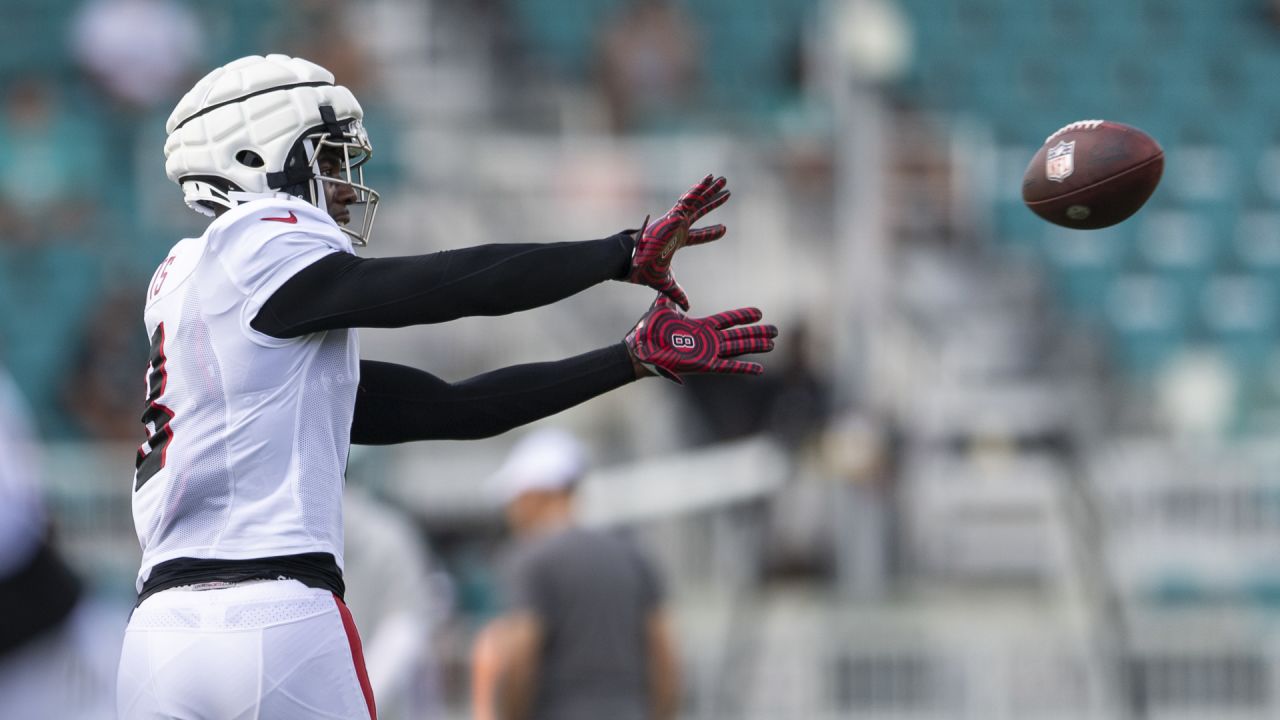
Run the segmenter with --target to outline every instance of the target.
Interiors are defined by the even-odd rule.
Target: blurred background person
[[[344,556],[347,566],[348,596],[356,622],[361,631],[365,661],[380,720],[427,720],[444,717],[440,670],[434,645],[438,624],[449,614],[447,586],[443,587],[429,550],[411,519],[398,509],[377,498],[369,489],[348,484],[343,494]]]
[[[696,22],[678,3],[671,0],[630,0],[601,31],[596,68],[598,85],[606,106],[610,129],[620,133],[671,129],[699,109],[690,105],[697,99],[700,60]]]
[[[679,702],[679,673],[669,620],[664,607],[662,584],[655,568],[634,546],[616,534],[579,527],[574,520],[574,492],[588,470],[586,452],[578,440],[563,430],[543,429],[523,437],[494,478],[506,502],[505,513],[516,544],[507,560],[504,585],[509,599],[508,609],[479,637],[476,684],[482,705],[490,692],[496,717],[514,720],[611,718],[630,720],[675,718]]]
[[[104,97],[126,112],[140,114],[164,105],[172,96],[185,90],[202,54],[205,36],[190,5],[176,0],[90,0],[79,7],[73,22],[71,42],[72,51],[81,67]]]
[[[88,720],[113,717],[109,679],[93,648],[94,622],[86,608],[83,584],[65,562],[55,544],[38,481],[41,471],[38,446],[24,403],[6,371],[0,368],[0,613],[5,619],[0,625],[0,705],[6,717],[54,717],[69,720]]]
[[[695,442],[713,444],[766,433],[777,438],[790,450],[798,453],[818,434],[828,421],[832,399],[832,382],[818,361],[813,347],[815,340],[804,317],[795,317],[786,322],[788,340],[773,363],[772,372],[761,378],[756,392],[748,394],[735,391],[732,386],[712,377],[691,377],[686,382],[688,392],[680,398],[688,407],[689,428],[687,437]]]
[[[39,431],[43,436],[60,437],[69,434],[65,423],[59,423],[55,396],[68,368],[65,340],[68,327],[78,324],[99,286],[100,270],[94,242],[105,219],[100,183],[108,168],[103,132],[95,122],[79,115],[56,74],[31,72],[0,85],[0,132],[11,141],[9,157],[0,170],[0,304],[15,309],[27,303],[43,308],[39,317],[14,311],[0,322],[0,333],[10,341],[0,343],[4,356],[0,358],[27,392]]]
[[[61,414],[65,427],[74,437],[102,441],[129,442],[137,440],[137,420],[138,410],[136,380],[138,366],[146,363],[148,348],[136,329],[132,311],[137,304],[133,289],[105,291],[90,315],[84,321],[80,337],[71,353],[70,371],[62,374],[62,386],[58,389]]]
[[[51,243],[83,243],[87,232],[97,220],[98,202],[92,179],[102,176],[106,169],[100,129],[69,111],[59,97],[59,89],[51,78],[31,75],[9,85],[3,96],[3,111],[0,115],[0,131],[12,142],[9,160],[0,170],[0,222],[4,223],[6,244],[33,245]]]

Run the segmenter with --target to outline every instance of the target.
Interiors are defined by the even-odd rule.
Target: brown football
[[[1163,150],[1153,138],[1139,129],[1119,123],[1100,120],[1086,120],[1069,124],[1049,137],[1030,162],[1023,179],[1022,196],[1026,205],[1039,216],[1053,223],[1074,229],[1098,229],[1119,223],[1134,214],[1150,198],[1161,178],[1164,162]]]

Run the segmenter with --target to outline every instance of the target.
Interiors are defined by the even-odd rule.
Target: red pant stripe
[[[353,617],[344,602],[334,594],[334,599],[338,607],[350,646],[353,661],[369,712],[370,720],[377,720],[375,701],[368,675],[362,649],[362,644]]]

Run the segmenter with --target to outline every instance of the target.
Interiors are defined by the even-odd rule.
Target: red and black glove
[[[725,189],[726,178],[707,175],[703,181],[682,196],[669,212],[651,223],[647,217],[638,235],[626,281],[651,287],[668,296],[683,309],[688,309],[689,303],[686,294],[672,276],[670,264],[675,252],[685,245],[696,245],[719,239],[725,235],[727,229],[721,224],[690,231],[691,225],[708,213],[726,202],[731,193]]]
[[[758,308],[743,308],[723,312],[704,318],[690,318],[678,309],[669,298],[660,294],[649,310],[625,338],[626,345],[635,358],[649,370],[683,385],[680,375],[706,373],[760,375],[765,371],[759,363],[726,359],[745,354],[770,352],[779,330],[772,324],[756,324],[763,316]]]

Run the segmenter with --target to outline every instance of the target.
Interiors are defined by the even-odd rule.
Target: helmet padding
[[[182,187],[187,205],[207,215],[214,215],[218,207],[229,208],[244,201],[282,192],[299,196],[324,209],[324,194],[314,165],[321,146],[346,147],[345,157],[357,155],[362,163],[372,151],[362,124],[363,110],[349,89],[336,84],[330,71],[303,59],[274,54],[240,58],[207,74],[182,98],[166,122],[166,175]],[[361,202],[376,203],[377,195],[351,176],[352,168],[347,168],[349,184],[356,188]],[[368,227],[362,235],[349,231],[360,243],[366,239]],[[372,207],[368,208],[366,225],[371,224]]]

